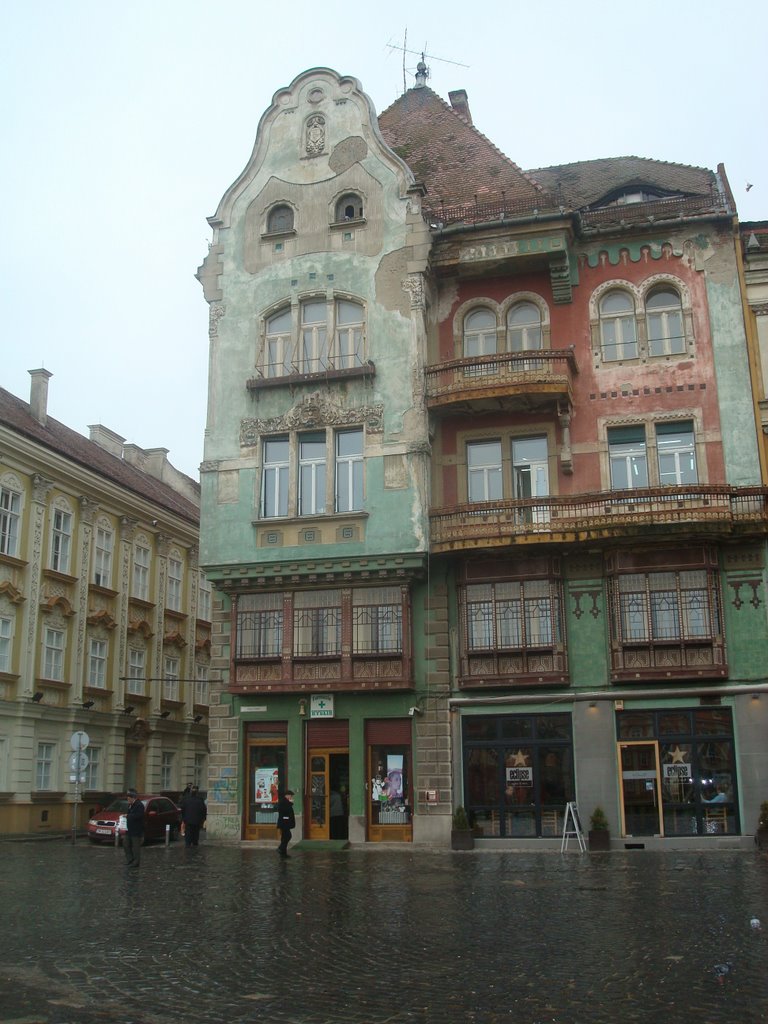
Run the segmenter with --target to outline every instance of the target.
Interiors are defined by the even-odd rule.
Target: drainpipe
[[[768,694],[768,683],[723,685],[700,687],[653,689],[616,688],[609,691],[603,690],[587,690],[564,694],[515,694],[506,696],[468,697],[452,697],[448,699],[448,705],[451,710],[477,706],[543,704],[541,703],[560,704],[582,702],[612,702],[616,700],[665,699],[669,697],[679,698],[702,697],[725,697],[752,694]]]

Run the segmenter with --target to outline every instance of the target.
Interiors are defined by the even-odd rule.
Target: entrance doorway
[[[308,752],[308,767],[309,773],[307,789],[308,811],[308,821],[307,838],[311,840],[348,839],[349,759],[349,748],[310,748]]]
[[[659,745],[656,741],[619,743],[618,747],[621,782],[622,831],[624,836],[664,836],[662,820],[659,763]]]

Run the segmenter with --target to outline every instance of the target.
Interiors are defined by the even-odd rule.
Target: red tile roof
[[[195,525],[199,524],[199,510],[194,504],[169,486],[105,450],[99,445],[49,416],[44,427],[31,415],[30,405],[0,387],[0,424],[38,443],[51,451],[63,456],[99,476],[103,477],[133,493],[139,498],[153,503]]]

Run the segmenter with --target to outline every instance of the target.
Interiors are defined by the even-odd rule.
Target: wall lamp
[[[94,706],[95,702],[92,700],[86,700],[88,701],[84,701],[82,705],[83,709],[88,710],[92,708]]]
[[[300,717],[305,717],[307,712],[306,704],[306,700],[300,699],[298,703],[298,713]]]
[[[165,710],[160,713],[159,717],[162,719],[166,719],[170,716],[170,712],[169,710]]]
[[[195,724],[199,724],[202,721],[204,716],[202,714],[198,714],[194,716],[193,721]]]
[[[135,710],[134,706],[128,705],[130,706],[126,706],[122,709],[122,713],[127,714],[132,714]]]
[[[34,703],[39,703],[43,700],[44,696],[44,691],[36,691],[31,698]]]

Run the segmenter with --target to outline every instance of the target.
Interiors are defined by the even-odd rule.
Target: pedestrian
[[[182,821],[184,833],[185,847],[198,846],[201,828],[203,827],[207,817],[207,809],[205,801],[199,794],[198,786],[192,786],[188,795],[184,796],[181,801]]]
[[[128,808],[126,814],[126,833],[123,839],[123,844],[127,866],[139,868],[141,849],[144,835],[144,815],[145,811],[144,804],[138,798],[136,789],[128,789]]]
[[[279,855],[283,858],[289,858],[290,856],[287,851],[288,844],[291,838],[291,831],[295,826],[295,816],[293,806],[293,799],[294,795],[293,791],[288,789],[278,804],[278,825],[281,835],[281,840],[278,849]]]

